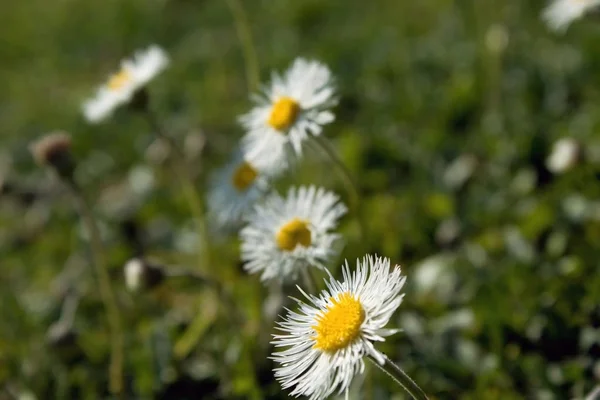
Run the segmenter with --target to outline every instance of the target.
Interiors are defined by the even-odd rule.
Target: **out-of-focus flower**
[[[571,138],[562,138],[554,143],[552,150],[546,161],[546,166],[548,170],[556,174],[564,172],[568,170],[578,162],[581,152],[580,146],[578,142]]]
[[[210,188],[207,201],[210,218],[214,221],[218,227],[225,228],[234,227],[241,222],[244,215],[250,211],[257,201],[263,197],[269,187],[268,178],[275,176],[275,172],[259,160],[250,161],[242,156],[241,152],[236,152],[232,160],[224,167],[212,174]]]
[[[287,166],[290,154],[302,155],[302,142],[308,139],[310,135],[320,135],[324,125],[333,121],[335,116],[329,109],[337,103],[330,70],[324,65],[319,62],[297,58],[283,77],[274,72],[270,85],[264,89],[262,94],[254,97],[256,105],[250,112],[242,116],[240,120],[247,132],[243,140],[244,151],[247,156],[253,158],[260,154],[263,157],[270,157],[274,163],[281,163]]]
[[[543,12],[542,17],[550,28],[558,32],[564,32],[573,21],[583,16],[587,12],[600,4],[600,0],[553,0],[552,3],[547,6]]]
[[[399,330],[385,328],[393,314],[400,305],[404,296],[400,293],[405,281],[399,266],[390,269],[390,259],[367,256],[361,262],[357,260],[357,269],[351,273],[347,261],[343,269],[343,281],[338,281],[331,277],[326,288],[318,297],[301,291],[308,301],[297,300],[299,312],[289,311],[277,329],[283,333],[274,335],[273,345],[278,349],[273,353],[273,359],[281,366],[275,369],[275,376],[284,389],[293,388],[291,396],[307,396],[312,400],[324,399],[335,392],[341,393],[348,390],[354,376],[364,371],[364,357],[368,355],[383,366],[386,357],[375,348],[372,342],[381,342]]]
[[[165,51],[156,45],[152,45],[147,49],[136,52],[133,58],[124,60],[121,65],[121,69],[109,77],[108,81],[99,87],[95,95],[90,99],[84,102],[82,109],[85,117],[90,123],[96,123],[101,121],[111,115],[115,108],[123,104],[129,103],[132,99],[149,81],[166,68],[169,63],[169,59]]]
[[[244,268],[251,273],[261,273],[261,280],[294,278],[302,268],[313,266],[322,268],[338,254],[340,246],[336,246],[340,238],[340,234],[330,233],[337,227],[340,217],[346,213],[347,209],[338,196],[321,188],[311,187],[290,188],[286,199],[275,193],[268,196],[263,203],[256,205],[254,211],[246,219],[249,223],[240,232],[242,242],[241,257],[245,263]]]

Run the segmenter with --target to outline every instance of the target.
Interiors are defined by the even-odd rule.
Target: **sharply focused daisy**
[[[283,162],[287,162],[287,156],[290,150],[298,155],[302,153],[302,142],[312,135],[320,135],[323,125],[330,123],[334,120],[334,115],[329,109],[337,103],[331,72],[327,67],[319,62],[297,58],[283,77],[274,73],[270,85],[264,88],[263,93],[255,97],[256,107],[240,118],[242,124],[248,132],[243,140],[246,154],[252,156],[262,153],[267,153],[274,158],[279,157]]]
[[[567,29],[571,22],[583,16],[584,14],[600,4],[600,0],[553,0],[551,4],[547,6],[542,15],[544,19],[551,29],[561,32]]]
[[[261,273],[261,280],[280,279],[296,276],[301,269],[311,266],[322,268],[339,253],[340,235],[330,232],[337,227],[340,217],[346,213],[347,209],[338,196],[321,188],[311,187],[290,188],[286,199],[275,193],[268,196],[263,203],[259,203],[245,220],[249,223],[240,232],[242,242],[241,249],[241,258],[245,263],[244,268],[251,273]]]
[[[208,208],[210,217],[216,222],[217,226],[226,228],[234,226],[241,221],[244,214],[251,210],[255,203],[264,195],[268,188],[268,178],[274,175],[260,159],[251,161],[243,157],[241,152],[236,152],[232,160],[224,167],[213,174],[211,178],[211,185],[208,195]]]
[[[395,266],[391,269],[389,259],[370,256],[365,256],[361,262],[357,259],[357,269],[351,273],[347,261],[343,269],[343,281],[338,281],[331,277],[325,290],[318,296],[310,295],[302,291],[308,302],[296,299],[299,307],[299,312],[290,311],[277,328],[282,333],[274,335],[273,345],[277,348],[272,357],[280,366],[275,369],[275,376],[284,389],[293,388],[291,396],[307,396],[312,400],[324,399],[335,392],[341,393],[348,390],[352,379],[355,375],[364,371],[364,357],[369,356],[382,366],[386,363],[387,357],[374,348],[373,342],[381,342],[399,330],[385,328],[392,315],[402,302],[403,294],[400,293],[405,281],[399,266]]]
[[[136,92],[145,85],[159,73],[167,67],[169,59],[165,51],[155,45],[151,45],[148,49],[136,52],[133,58],[124,60],[119,71],[110,76],[106,83],[99,87],[94,97],[86,101],[82,107],[85,118],[90,122],[94,123],[102,120],[111,115],[115,108],[130,101]]]

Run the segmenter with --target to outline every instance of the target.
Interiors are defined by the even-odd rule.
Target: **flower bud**
[[[75,163],[72,156],[71,149],[71,138],[69,134],[62,132],[54,132],[44,136],[37,141],[31,144],[30,150],[36,162],[42,166],[48,166],[54,169],[60,177],[68,180],[72,180],[75,167]]]
[[[144,260],[139,258],[134,258],[125,263],[124,270],[125,284],[128,290],[132,292],[136,292],[147,289],[152,289],[161,283],[164,278],[164,273],[161,267],[150,264]]]

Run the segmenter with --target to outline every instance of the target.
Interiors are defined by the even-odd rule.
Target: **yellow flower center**
[[[273,106],[268,120],[268,124],[275,129],[279,131],[284,131],[297,120],[296,119],[300,110],[300,105],[293,99],[289,97],[282,97],[277,100]]]
[[[276,240],[280,249],[286,251],[292,251],[299,245],[306,247],[310,246],[312,242],[311,232],[306,221],[304,221],[298,218],[294,218],[281,227],[279,231],[276,235]]]
[[[112,75],[109,79],[107,85],[109,89],[113,91],[117,91],[123,88],[126,84],[130,82],[131,78],[130,72],[127,69],[123,68],[120,71]]]
[[[245,191],[254,181],[258,175],[257,170],[248,163],[249,162],[244,161],[237,167],[232,176],[232,183],[235,188],[240,192]]]
[[[327,307],[327,310],[316,317],[317,324],[311,327],[317,332],[312,338],[315,342],[313,348],[326,352],[333,353],[346,347],[360,335],[360,329],[365,317],[365,313],[359,300],[355,299],[352,294],[346,292],[339,295],[337,299],[331,298],[333,305]]]

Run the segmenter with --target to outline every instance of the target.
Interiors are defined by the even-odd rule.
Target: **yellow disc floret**
[[[254,182],[258,175],[257,170],[251,165],[248,162],[244,161],[236,168],[232,176],[232,185],[240,192],[244,191]]]
[[[107,85],[109,89],[113,91],[117,91],[123,88],[127,84],[131,81],[131,74],[127,69],[123,68],[120,71],[112,75],[109,79]]]
[[[294,218],[282,226],[276,234],[276,242],[280,249],[286,251],[292,251],[299,245],[306,247],[310,246],[312,242],[312,235],[307,222],[298,218]]]
[[[281,97],[274,103],[268,120],[268,124],[275,129],[279,131],[284,131],[290,127],[295,122],[300,110],[300,106],[297,101],[289,97]]]
[[[356,339],[360,334],[362,324],[365,318],[365,313],[359,300],[355,298],[352,294],[346,292],[339,295],[337,299],[332,297],[330,300],[333,304],[327,307],[327,310],[318,315],[316,320],[317,324],[311,327],[317,332],[312,338],[315,341],[314,348],[325,352],[335,352],[346,347]]]

